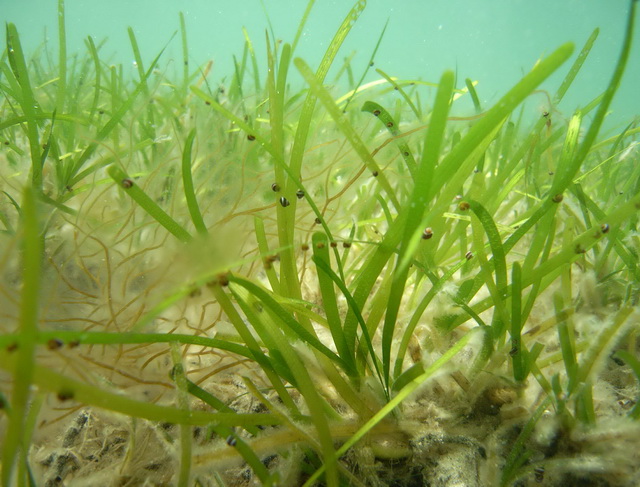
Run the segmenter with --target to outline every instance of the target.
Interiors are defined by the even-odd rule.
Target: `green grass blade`
[[[67,183],[71,180],[84,164],[94,153],[98,147],[101,141],[114,131],[115,136],[118,132],[114,130],[128,112],[129,113],[137,97],[145,88],[142,82],[139,82],[136,87],[126,100],[115,110],[107,123],[98,131],[93,140],[85,149],[74,163],[67,177]],[[166,47],[159,52],[144,75],[145,81],[151,75]],[[115,69],[111,73],[114,79],[112,83],[112,94],[114,97],[118,93]]]
[[[94,85],[94,95],[89,114],[89,120],[93,121],[98,108],[102,89],[101,85],[102,73],[98,51],[93,40],[92,36],[87,36],[86,43],[94,65],[94,74],[95,78]]]
[[[192,240],[192,236],[179,224],[163,210],[121,169],[117,165],[113,165],[108,168],[108,173],[117,184],[124,189],[127,194],[145,211],[156,221],[182,242],[187,242]]]
[[[294,51],[300,39],[304,32],[304,29],[308,20],[311,11],[315,3],[315,0],[309,0],[306,7],[305,11],[299,23],[294,40],[292,44],[292,52]]]
[[[418,229],[428,202],[430,200],[431,182],[440,153],[449,111],[454,79],[453,71],[446,71],[441,78],[435,101],[430,124],[425,140],[424,151],[418,169],[412,193],[403,213],[406,217],[397,265],[394,271],[393,282],[387,305],[382,334],[382,356],[385,384],[388,388],[390,384],[391,352],[392,342],[395,331],[398,313],[406,284],[411,260],[420,241],[422,232]]]
[[[185,141],[182,157],[182,177],[186,201],[194,226],[199,233],[205,235],[209,233],[204,223],[196,197],[194,188],[191,169],[192,149],[196,133],[195,127],[189,133]]]
[[[577,384],[577,363],[575,345],[575,339],[574,332],[569,319],[563,311],[564,306],[562,297],[558,292],[554,296],[554,303],[555,311],[558,322],[557,326],[559,341],[562,353],[563,360],[568,379],[569,389],[573,389]]]
[[[569,123],[563,147],[549,194],[554,195],[560,194],[572,181],[582,162],[577,160],[575,156],[582,119],[582,115],[578,112],[572,118]]]
[[[627,202],[619,206],[606,216],[604,221],[599,222],[576,237],[553,256],[533,269],[530,275],[523,276],[523,286],[528,286],[541,276],[547,275],[553,272],[565,264],[573,262],[581,256],[583,251],[589,251],[603,236],[601,225],[606,223],[613,229],[622,222],[632,217],[637,211],[638,205],[640,205],[640,194],[637,194]]]
[[[21,90],[19,102],[27,121],[27,136],[29,142],[32,166],[31,167],[32,185],[37,192],[41,192],[43,183],[41,160],[41,152],[37,122],[35,117],[39,110],[39,106],[36,102],[30,80],[29,73],[16,26],[12,23],[6,23],[6,40],[8,57],[11,68]]]
[[[407,94],[401,86],[388,75],[380,69],[376,69],[376,72],[380,74],[387,82],[393,86],[394,90],[398,92],[402,97],[417,119],[421,121],[421,113]]]
[[[506,463],[502,469],[500,487],[506,487],[511,485],[517,470],[527,459],[522,457],[527,455],[526,443],[533,433],[536,425],[546,410],[551,404],[551,399],[548,397],[539,405],[516,439],[506,460]]]
[[[476,112],[477,113],[481,113],[482,109],[479,98],[475,89],[475,87],[472,80],[466,77],[465,82],[475,108]]]
[[[181,410],[189,414],[191,409],[189,402],[187,380],[181,355],[180,348],[176,343],[172,343],[170,347],[173,366],[171,370],[171,376],[175,382],[177,387],[178,405]],[[191,425],[180,425],[180,458],[177,482],[178,487],[188,487],[189,481],[191,471],[192,449],[192,441],[193,437]]]
[[[332,337],[338,353],[350,366],[350,374],[355,374],[355,336],[348,338],[343,330],[333,282],[329,276],[323,269],[330,266],[329,242],[327,236],[323,233],[315,232],[312,237],[313,259],[316,264],[318,280],[324,310]],[[323,266],[318,264],[318,260],[325,264]]]
[[[370,334],[366,324],[359,308],[344,282],[332,271],[328,264],[321,260],[314,257],[314,262],[341,290],[349,306],[349,310],[357,317],[357,323],[361,328],[363,338],[373,364],[373,367],[379,379],[381,384],[384,384],[383,378]],[[345,326],[344,331],[345,338],[350,350],[355,349],[356,329],[350,329]]]
[[[31,386],[35,368],[35,349],[38,330],[39,299],[41,280],[41,262],[43,254],[43,239],[40,234],[36,197],[37,189],[27,186],[24,192],[22,208],[23,223],[22,228],[22,238],[23,256],[22,294],[20,306],[19,331],[20,332],[13,374],[13,387],[11,401],[11,414],[6,430],[2,451],[2,486],[12,487],[12,474],[15,467],[16,458],[20,455],[20,451],[29,447],[22,444],[26,416],[24,412],[28,410]],[[21,457],[26,458],[24,450]]]
[[[308,330],[300,323],[285,309],[266,291],[256,284],[248,280],[236,276],[230,275],[228,281],[237,283],[262,302],[263,305],[267,307],[299,338],[346,370],[348,369],[345,362],[325,345],[315,336],[315,332]]]
[[[478,201],[469,200],[470,208],[477,217],[483,227],[489,241],[493,257],[493,262],[496,279],[495,281],[498,292],[503,293],[507,288],[507,274],[506,255],[498,229],[489,212]]]
[[[152,139],[152,140],[156,138],[154,106],[148,102],[151,98],[148,82],[148,75],[145,73],[143,61],[139,48],[135,34],[132,28],[128,26],[128,33],[134,56],[135,65],[138,71],[139,81],[142,87],[142,92],[144,95],[147,102],[147,117],[143,126],[148,138]]]
[[[381,44],[389,22],[388,18],[379,36],[371,56],[363,73],[361,77],[355,85],[351,84],[348,86],[354,86],[352,90],[352,94],[347,100],[342,111],[346,112],[350,103],[358,92],[358,91],[364,80],[370,68],[374,66],[374,62],[376,54]]]
[[[187,37],[187,32],[185,18],[183,12],[179,12],[180,29],[182,49],[183,65],[183,86],[185,91],[189,83],[189,51]]]
[[[51,340],[59,340],[66,344],[101,345],[148,344],[155,343],[173,343],[190,344],[222,350],[248,358],[253,358],[248,348],[242,345],[223,340],[201,336],[178,334],[152,333],[119,333],[72,331],[62,331],[50,332],[42,331],[37,336],[37,345],[45,345]],[[0,346],[7,347],[20,340],[20,334],[5,334],[0,336]]]
[[[370,113],[377,117],[384,126],[395,138],[402,134],[397,127],[397,124],[389,112],[383,106],[371,101],[366,101],[363,105],[361,111]],[[411,175],[415,181],[417,170],[417,164],[405,139],[399,138],[396,143],[399,151],[404,160]]]
[[[67,51],[66,36],[64,0],[58,0],[58,40],[59,44],[58,73],[58,86],[56,100],[56,108],[58,112],[63,113],[65,108],[67,80]]]
[[[255,93],[260,93],[261,91],[259,71],[258,63],[255,51],[251,40],[245,27],[242,28],[242,29],[246,44],[248,48],[250,57],[251,59],[254,78],[254,87]]]
[[[510,113],[540,84],[554,72],[569,58],[573,51],[573,44],[567,43],[560,47],[546,58],[542,60],[505,95],[474,124],[467,134],[440,163],[434,176],[433,191],[438,191],[446,182],[451,183],[452,174],[464,172],[465,179],[468,172],[468,167],[476,161],[469,161],[468,157],[473,151],[495,128],[499,126]]]
[[[272,255],[269,249],[264,223],[262,219],[257,216],[254,219],[254,226],[258,248],[263,259],[267,259]],[[265,271],[273,292],[277,294],[281,294],[280,287],[280,283],[277,275],[271,264],[267,265],[266,260],[265,261]]]
[[[217,301],[240,336],[243,342],[249,350],[254,360],[266,371],[273,371],[276,369],[268,357],[262,351],[260,345],[253,335],[225,292],[220,285],[217,284],[208,286]]]
[[[429,304],[432,300],[453,277],[456,272],[458,272],[465,262],[463,261],[449,269],[442,277],[432,284],[432,286],[416,307],[403,333],[395,363],[393,376],[397,378],[402,372],[402,366],[410,341],[411,337],[423,314]]]
[[[320,396],[317,390],[317,386],[312,379],[306,367],[283,333],[275,329],[270,335],[275,342],[275,346],[295,380],[296,387],[304,397],[316,429],[324,458],[328,470],[327,485],[337,485],[337,470],[332,438],[324,408],[325,402]],[[311,346],[345,368],[343,361],[316,338],[308,332],[285,310],[267,293],[251,282],[235,276],[229,275],[229,281],[245,288],[286,325]]]
[[[267,152],[275,158],[281,161],[282,159],[282,155],[276,152],[267,138],[256,132],[254,128],[250,125],[241,117],[236,115],[232,112],[218,103],[213,96],[206,93],[196,86],[191,86],[191,91],[214,109],[225,117],[235,125],[246,133],[255,137],[255,141],[259,143]]]
[[[528,375],[527,364],[527,352],[523,347],[521,332],[523,326],[521,296],[522,289],[521,284],[521,267],[518,262],[514,262],[512,269],[511,300],[512,300],[511,323],[511,344],[512,348],[510,352],[513,370],[514,380],[518,382],[524,381]]]
[[[445,365],[463,349],[475,334],[472,330],[464,336],[429,366],[425,368],[424,372],[410,382],[403,388],[383,407],[370,419],[347,441],[336,451],[336,456],[339,457],[346,453],[349,449],[357,443],[381,421],[397,407],[430,377]],[[323,466],[314,473],[303,486],[312,486],[326,468]]]
[[[470,129],[468,133],[437,166],[432,185],[432,194],[441,193],[438,200],[444,201],[439,205],[448,205],[465,181],[476,160],[471,156],[478,148],[485,150],[493,139],[495,133],[503,121],[520,102],[538,85],[554,72],[571,54],[574,47],[570,44],[565,44],[541,62],[513,88]],[[402,221],[396,220],[387,232],[381,243],[360,273],[357,289],[353,294],[358,305],[362,306],[370,294],[372,288],[393,250],[399,244],[402,235],[401,230]],[[513,244],[527,232],[521,227],[511,236],[520,235],[513,240]],[[539,210],[542,215],[549,209],[545,206]],[[504,244],[506,253],[509,249],[509,240]],[[349,319],[356,319],[348,314],[345,326],[349,323]],[[441,211],[437,204],[432,211]],[[441,192],[444,182],[447,187]],[[536,221],[523,224],[530,223],[529,229]]]
[[[354,128],[349,122],[326,89],[322,85],[306,63],[301,58],[295,58],[294,63],[319,100],[323,103],[324,107],[331,116],[339,129],[349,141],[357,154],[372,174],[377,174],[376,178],[388,198],[396,209],[400,209],[400,204],[390,183],[386,176],[371,155],[363,141]]]
[[[554,105],[561,101],[583,65],[593,45],[599,34],[599,28],[596,27],[586,42],[557,91],[554,97]]]
[[[578,149],[575,157],[571,164],[570,172],[574,174],[586,158],[599,132],[612,100],[620,84],[627,62],[631,49],[635,17],[638,1],[631,0],[630,8],[622,49],[611,80],[606,90],[591,124]],[[555,193],[551,193],[552,196],[565,188],[555,188]]]
[[[226,403],[188,379],[186,379],[187,392],[192,395],[219,412],[232,413],[236,412],[233,409],[226,405]],[[260,429],[254,426],[249,426],[246,431],[256,436],[260,431]]]
[[[231,427],[238,426],[243,428],[260,425],[264,426],[281,424],[281,420],[270,414],[254,413],[213,413],[193,410],[188,412],[178,408],[158,405],[153,403],[135,400],[118,393],[109,392],[104,390],[104,386],[99,387],[72,379],[47,367],[35,365],[33,376],[33,383],[43,390],[51,392],[64,399],[73,399],[83,404],[90,405],[123,414],[129,416],[143,418],[152,421],[201,426],[212,424]],[[0,356],[0,367],[15,372],[16,364],[11,362],[6,356]]]
[[[315,74],[310,72],[309,76],[313,79],[314,83],[321,86],[340,48],[351,29],[363,11],[366,5],[366,1],[362,0],[358,0],[354,6],[347,15],[331,41],[325,53]],[[306,143],[309,133],[309,129],[316,103],[317,97],[315,90],[311,90],[308,94],[303,105],[296,132],[290,160],[290,168],[295,178],[287,184],[295,185],[299,179]],[[311,2],[307,10],[310,10]],[[295,187],[291,192],[295,192]],[[298,60],[295,60],[296,66]]]

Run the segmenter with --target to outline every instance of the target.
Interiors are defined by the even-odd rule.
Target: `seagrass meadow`
[[[354,66],[340,49],[367,2],[356,1],[315,66],[295,54],[314,2],[309,2],[295,37],[282,43],[270,30],[263,41],[248,37],[223,85],[211,81],[211,64],[190,64],[186,17],[178,18],[179,69],[168,69],[162,48],[150,63],[142,58],[134,30],[128,31],[137,73],[131,78],[103,59],[104,44],[88,38],[82,55],[67,56],[64,0],[58,0],[58,52],[44,48],[27,57],[15,24],[6,24],[6,46],[0,58],[0,479],[3,486],[449,486],[640,486],[640,343],[640,233],[640,128],[635,118],[605,137],[601,133],[630,55],[637,1],[632,0],[619,57],[605,90],[571,114],[557,109],[598,41],[598,29],[582,45],[564,44],[538,60],[495,104],[485,106],[478,94],[483,84],[446,70],[437,80],[401,79],[378,68],[377,53],[385,32],[372,40],[369,67]],[[532,120],[522,108],[543,99],[545,108]],[[554,73],[560,82],[550,91],[539,86]],[[468,116],[452,116],[452,108],[467,102]],[[265,43],[266,59],[258,59],[256,45]]]

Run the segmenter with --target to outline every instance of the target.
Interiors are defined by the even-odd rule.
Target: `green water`
[[[387,19],[389,24],[376,59],[376,66],[395,76],[436,81],[445,69],[457,70],[459,88],[467,77],[479,81],[478,92],[485,105],[493,103],[542,57],[567,40],[581,46],[596,26],[600,28],[600,35],[584,68],[559,110],[566,117],[602,92],[607,84],[620,49],[628,2],[621,0],[482,0],[406,0],[398,3],[371,0],[343,47],[339,58],[355,52],[354,70],[364,68]],[[266,0],[222,1],[192,0],[117,0],[113,1],[75,0],[66,4],[69,52],[85,52],[85,38],[91,34],[96,42],[109,38],[102,51],[115,64],[122,63],[135,73],[127,31],[128,26],[133,27],[145,60],[149,61],[169,42],[164,61],[179,71],[180,47],[179,37],[170,38],[178,29],[178,12],[185,12],[192,65],[214,60],[213,78],[222,82],[233,73],[233,55],[242,56],[244,26],[256,46],[259,60],[264,61],[264,38],[269,19],[276,37],[291,42],[306,5],[303,1]],[[33,52],[47,38],[54,53],[57,42],[57,0],[0,0],[0,22],[11,21],[17,24],[27,52]],[[296,53],[314,65],[324,52],[335,30],[354,2],[343,0],[318,0],[314,6],[304,36]],[[617,126],[637,116],[640,98],[635,87],[640,79],[640,37],[636,36],[626,77],[613,105],[607,127]],[[544,110],[544,99],[532,102],[530,109],[536,113]],[[566,71],[561,71],[547,82],[548,87],[555,87]],[[380,78],[373,70],[367,80]]]

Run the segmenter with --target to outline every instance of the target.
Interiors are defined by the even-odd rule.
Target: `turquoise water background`
[[[338,56],[336,64],[356,50],[352,65],[356,79],[363,72],[387,19],[388,26],[374,64],[392,76],[437,82],[444,69],[457,70],[459,88],[467,77],[478,81],[477,90],[485,107],[493,103],[542,57],[569,40],[576,44],[575,56],[594,28],[600,27],[600,35],[585,66],[559,109],[561,116],[568,118],[575,109],[586,104],[602,92],[608,83],[620,50],[629,4],[626,0],[370,0]],[[182,59],[179,34],[169,41],[179,27],[178,11],[184,12],[187,25],[191,68],[214,59],[213,81],[221,81],[233,72],[233,54],[241,58],[244,40],[242,26],[246,27],[262,63],[265,58],[265,31],[269,19],[278,38],[291,43],[307,4],[307,0],[237,0],[232,2],[215,0],[66,0],[66,22],[69,52],[86,53],[85,40],[90,34],[97,43],[108,38],[101,52],[102,60],[122,64],[136,75],[126,27],[133,27],[145,61],[149,62],[169,42],[161,65],[180,73]],[[0,20],[15,22],[27,51],[32,52],[46,40],[54,55],[57,48],[57,0],[0,0]],[[337,28],[355,2],[344,0],[317,0],[296,54],[315,67]],[[619,127],[640,114],[640,35],[636,35],[626,76],[612,107],[607,127]],[[534,115],[549,109],[543,96],[535,95],[528,105]],[[568,62],[545,86],[553,93],[569,67]],[[457,115],[466,110],[471,114],[469,106],[460,105]],[[380,77],[371,69],[367,81]]]

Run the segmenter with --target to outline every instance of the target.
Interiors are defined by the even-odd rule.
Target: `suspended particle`
[[[247,135],[247,140],[251,141],[255,141],[256,137],[254,136],[256,135],[250,134]]]
[[[62,389],[64,390],[59,391],[57,395],[58,400],[65,402],[74,398],[74,392],[70,390]]]
[[[279,261],[280,258],[278,254],[273,254],[275,255],[270,255],[265,257],[263,260],[265,268],[266,269],[268,270],[272,268],[272,264],[277,261]]]
[[[471,260],[473,257],[473,253],[470,251],[468,251],[465,255],[466,260]]]
[[[235,447],[237,443],[237,439],[232,435],[230,435],[226,438],[226,442],[228,446]]]
[[[290,203],[288,199],[283,196],[279,198],[279,200],[282,207],[286,207],[290,205]]]
[[[605,234],[609,232],[610,228],[609,224],[605,223],[601,225],[601,230],[603,234]]]
[[[133,182],[131,179],[126,178],[121,181],[121,184],[123,188],[128,189],[132,187],[134,183]]]
[[[546,120],[545,124],[547,128],[548,130],[549,128],[550,130],[552,121],[551,123],[550,113],[546,111],[544,111],[543,114],[543,118],[547,119]]]
[[[229,283],[228,274],[224,273],[220,273],[222,274],[218,274],[217,279],[218,284],[224,287],[228,286]]]
[[[553,196],[552,201],[556,203],[559,203],[563,201],[563,195],[560,193]]]
[[[300,199],[304,198],[305,194],[303,190],[299,189],[296,193],[297,198]]]
[[[62,340],[55,338],[53,338],[47,341],[47,348],[50,350],[57,350],[61,348],[64,344]]]
[[[458,209],[461,211],[466,211],[470,209],[470,205],[469,203],[465,201],[461,201],[458,205]]]
[[[415,335],[411,335],[410,342],[409,340],[408,348],[409,354],[413,363],[419,363],[422,359],[422,351],[421,346],[419,341]]]
[[[271,186],[272,191],[277,192],[281,191],[280,190],[280,185],[278,183],[274,182]]]
[[[622,399],[617,401],[618,405],[623,409],[627,410],[634,406],[636,404],[635,401],[629,399],[623,400]]]
[[[433,234],[431,227],[426,227],[428,228],[425,228],[422,235],[422,239],[427,240],[432,238]]]

